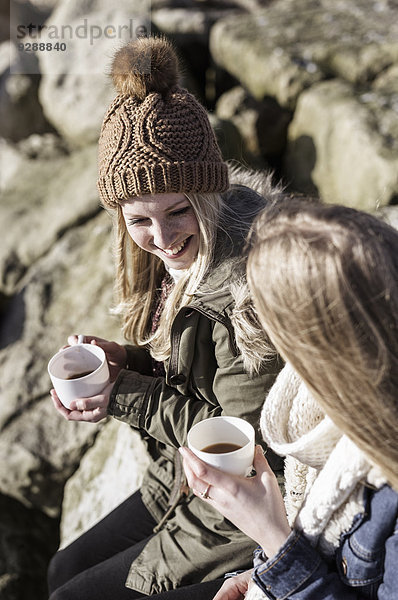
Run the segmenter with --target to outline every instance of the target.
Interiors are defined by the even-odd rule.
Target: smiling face
[[[133,241],[142,249],[159,257],[167,266],[177,270],[181,270],[189,268],[197,256],[199,245],[199,225],[189,200],[182,193],[170,193],[166,194],[148,195],[124,201],[121,205],[124,218],[128,232]]]

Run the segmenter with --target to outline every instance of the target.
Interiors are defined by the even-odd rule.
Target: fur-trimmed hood
[[[250,231],[250,227],[246,231],[245,241],[246,249],[242,254],[244,263],[240,277],[231,279],[229,285],[230,292],[234,301],[232,312],[230,318],[234,329],[237,346],[242,355],[246,370],[252,374],[259,373],[269,360],[275,359],[276,352],[273,346],[266,336],[254,311],[253,304],[246,277],[246,260],[249,249],[247,238]],[[279,201],[285,197],[282,185],[273,183],[273,174],[268,171],[251,171],[240,167],[232,166],[230,170],[231,191],[228,193],[241,194],[255,194],[259,200],[256,214],[262,210],[268,205]],[[251,214],[250,226],[255,216]]]

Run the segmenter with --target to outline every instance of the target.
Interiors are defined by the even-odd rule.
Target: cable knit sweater
[[[264,404],[261,417],[261,428],[264,439],[276,453],[287,457],[285,461],[286,493],[285,502],[289,523],[293,527],[303,531],[313,546],[317,548],[324,557],[332,556],[339,544],[341,533],[349,529],[355,515],[363,511],[363,490],[365,481],[377,487],[381,487],[385,481],[378,468],[370,464],[366,456],[348,437],[344,435],[323,412],[293,368],[287,363],[279,375]],[[246,600],[254,600],[265,597],[257,586],[253,585],[246,596]]]

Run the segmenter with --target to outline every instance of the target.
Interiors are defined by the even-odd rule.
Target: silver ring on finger
[[[206,488],[203,492],[200,493],[200,496],[204,499],[208,499],[211,497],[208,494],[209,490],[211,486],[209,483]]]

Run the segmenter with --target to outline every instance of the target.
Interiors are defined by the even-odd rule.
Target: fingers
[[[50,392],[53,403],[57,411],[66,419],[70,421],[82,421],[95,423],[107,417],[107,408],[109,403],[110,391],[113,385],[111,384],[105,388],[102,394],[88,398],[78,398],[70,403],[70,409],[67,409],[60,401],[54,389]]]
[[[83,412],[84,411],[92,411],[98,408],[107,407],[109,400],[104,394],[100,394],[92,397],[86,398],[78,398],[70,403],[70,410],[75,410]]]
[[[244,596],[235,585],[232,578],[230,578],[225,581],[220,589],[214,597],[213,600],[243,600]]]
[[[196,495],[206,499],[213,500],[226,494],[235,494],[238,486],[238,481],[242,478],[225,473],[205,463],[197,457],[187,448],[184,447],[179,449],[180,453],[183,458],[184,468],[187,478],[188,484]],[[212,486],[210,491],[208,486]]]
[[[51,389],[50,392],[51,398],[56,409],[64,418],[68,419],[70,411],[64,407],[62,403],[60,401],[54,389]]]
[[[251,569],[240,574],[236,576],[226,579],[222,586],[216,595],[212,600],[243,600],[251,582],[251,575],[254,569]]]
[[[102,345],[103,343],[107,343],[109,342],[105,339],[99,337],[88,335],[84,335],[80,334],[82,338],[82,339],[81,343],[85,343],[88,344],[92,343],[98,345]],[[68,337],[68,344],[70,345],[74,345],[78,343],[79,334],[74,334],[69,336]]]
[[[107,411],[106,407],[98,407],[93,410],[84,411],[74,410],[69,412],[68,419],[70,421],[78,421],[96,423],[103,419],[107,416]]]

